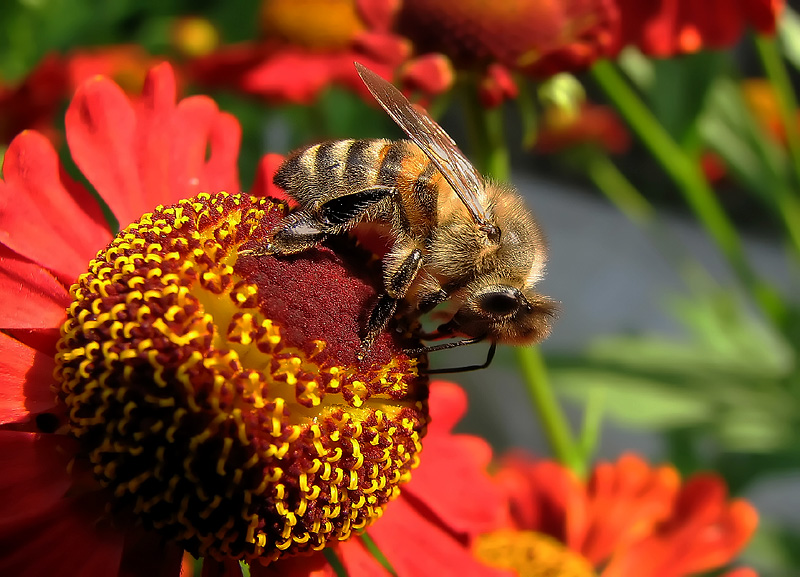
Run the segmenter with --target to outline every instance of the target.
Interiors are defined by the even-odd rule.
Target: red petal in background
[[[284,160],[284,156],[273,153],[268,153],[261,158],[258,165],[251,194],[255,196],[268,196],[279,200],[286,201],[292,206],[296,206],[297,202],[292,199],[281,189],[273,183],[273,176]]]
[[[15,251],[53,272],[66,284],[74,282],[92,256],[110,240],[111,236],[99,205],[87,191],[67,177],[52,146],[44,136],[28,130],[15,138],[6,152],[3,169],[4,182],[0,184],[0,241]]]
[[[580,482],[569,470],[552,461],[539,461],[523,454],[511,454],[504,458],[502,468],[495,476],[495,480],[506,495],[513,524],[517,529],[540,532],[551,536],[573,548],[584,540],[587,527],[585,492]]]

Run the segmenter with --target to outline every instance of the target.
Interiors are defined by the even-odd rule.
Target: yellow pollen
[[[482,535],[477,538],[472,547],[473,553],[476,558],[487,565],[501,569],[514,570],[519,577],[594,577],[596,573],[589,561],[550,536],[530,531],[519,531],[508,529]]]

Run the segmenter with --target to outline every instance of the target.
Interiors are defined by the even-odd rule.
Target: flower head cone
[[[355,362],[360,327],[375,291],[377,273],[356,250],[321,250],[289,259],[238,257],[287,212],[286,204],[270,198],[237,194],[237,179],[238,123],[201,95],[176,102],[173,72],[166,64],[151,71],[141,99],[132,104],[114,83],[99,77],[80,87],[66,115],[67,137],[75,163],[125,228],[114,237],[92,195],[66,175],[49,143],[36,132],[21,133],[7,150],[0,187],[1,328],[0,457],[6,471],[0,484],[4,507],[0,515],[0,544],[9,554],[0,559],[0,574],[49,575],[65,566],[76,575],[178,574],[183,550],[212,559],[229,574],[238,573],[238,559],[250,561],[255,572],[263,563],[317,550],[346,538],[376,520],[411,475],[427,424],[427,384],[403,348],[415,342],[408,331],[386,331],[365,363]],[[275,193],[268,185],[273,158],[264,159],[254,194]]]
[[[757,523],[757,515],[752,506],[742,500],[729,500],[723,481],[714,475],[697,475],[683,482],[671,466],[652,467],[635,455],[624,455],[616,463],[598,463],[585,483],[559,464],[549,461],[537,461],[521,456],[509,457],[495,478],[507,497],[509,516],[504,528],[480,537],[473,546],[477,556],[491,565],[516,570],[519,575],[539,575],[532,569],[527,574],[523,568],[541,567],[543,559],[552,569],[571,575],[598,575],[604,577],[681,577],[701,574],[729,563],[751,538]],[[752,575],[751,570],[740,569],[742,575]]]

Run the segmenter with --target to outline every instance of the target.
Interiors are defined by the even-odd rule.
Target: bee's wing
[[[431,160],[444,177],[479,224],[484,225],[490,223],[481,199],[484,193],[484,183],[481,176],[461,151],[449,135],[429,116],[416,110],[399,90],[374,72],[359,63],[355,63],[358,73],[372,94],[385,110],[410,138]]]

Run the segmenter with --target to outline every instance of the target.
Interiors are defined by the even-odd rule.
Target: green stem
[[[601,192],[630,220],[640,226],[648,226],[653,223],[656,212],[652,205],[617,168],[604,152],[592,152],[586,167],[588,176]]]
[[[365,547],[375,560],[393,577],[397,577],[397,573],[389,561],[368,533],[364,532],[360,537]]]
[[[758,35],[755,41],[757,50],[767,76],[776,93],[782,123],[785,131],[788,147],[796,177],[800,180],[800,131],[797,124],[797,113],[798,103],[785,65],[774,37]]]
[[[544,361],[538,347],[522,347],[515,349],[516,358],[535,410],[555,458],[580,476],[585,476],[588,460],[584,460],[573,438],[569,425],[550,385]]]
[[[589,392],[585,407],[579,440],[579,446],[584,462],[588,462],[591,458],[595,451],[600,438],[603,420],[606,391],[598,388]]]
[[[349,577],[348,573],[342,562],[331,547],[327,547],[323,550],[323,554],[333,570],[336,577]]]
[[[569,425],[551,387],[544,362],[538,347],[521,347],[516,349],[516,357],[524,380],[545,435],[557,460],[581,475],[585,473],[586,465],[573,438]],[[488,110],[481,107],[476,95],[476,88],[474,84],[466,83],[464,89],[467,117],[470,124],[470,129],[478,159],[478,167],[484,173],[501,182],[508,182],[510,178],[510,162],[508,149],[504,136],[502,107]]]
[[[785,305],[773,287],[758,277],[751,267],[745,255],[738,233],[722,208],[714,192],[703,175],[696,160],[688,155],[671,137],[631,87],[613,64],[608,61],[600,61],[594,65],[591,72],[594,78],[641,140],[678,186],[690,207],[726,258],[742,284],[769,319],[781,327],[786,317]]]

